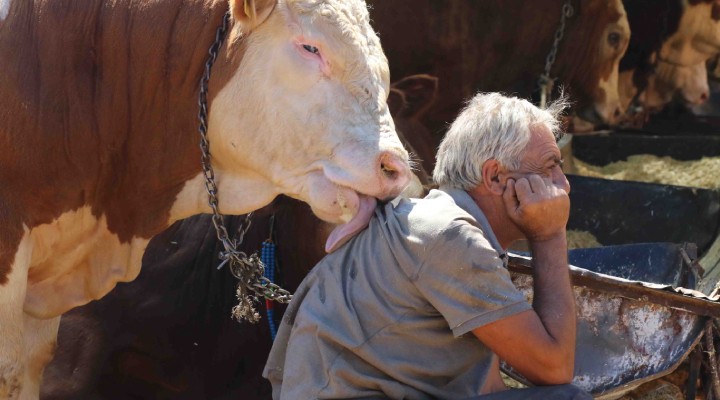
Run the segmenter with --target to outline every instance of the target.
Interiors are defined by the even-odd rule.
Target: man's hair
[[[495,159],[503,166],[511,170],[518,170],[531,135],[531,129],[537,126],[545,126],[559,139],[562,135],[559,118],[568,104],[567,98],[563,94],[545,109],[541,109],[524,99],[505,96],[499,93],[480,93],[471,99],[452,125],[439,146],[433,177],[436,184],[467,190],[471,190],[482,183],[482,166],[487,160]]]

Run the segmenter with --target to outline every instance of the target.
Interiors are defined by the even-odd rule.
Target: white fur
[[[25,361],[25,370],[22,388],[19,398],[21,400],[36,400],[39,396],[41,379],[44,368],[50,361],[54,355],[57,339],[57,335],[60,322],[60,316],[48,319],[36,319],[26,314],[24,319],[25,337],[25,345],[24,349]]]
[[[0,21],[4,20],[7,16],[9,12],[11,1],[12,0],[0,0]]]
[[[24,379],[25,353],[24,355],[25,339],[24,315],[22,309],[26,291],[27,277],[27,272],[31,257],[32,249],[32,244],[27,230],[17,250],[8,278],[8,282],[0,288],[0,399],[7,399],[14,400],[19,398]]]
[[[686,3],[676,32],[664,42],[660,52],[660,58],[674,64],[689,66],[704,62],[709,58],[720,52],[720,22],[711,18],[712,3],[702,3],[690,6]]]
[[[274,13],[245,40],[247,48],[238,70],[214,99],[210,109],[208,134],[220,192],[220,205],[223,212],[235,214],[249,211],[265,204],[281,192],[309,203],[317,215],[332,222],[341,222],[353,213],[358,193],[381,198],[398,195],[409,179],[409,169],[399,171],[400,179],[390,183],[379,168],[381,155],[389,153],[405,163],[407,155],[398,138],[385,100],[389,85],[388,65],[377,38],[369,24],[364,2],[329,0],[325,2],[279,2]],[[186,212],[194,204],[206,209],[202,185],[192,182],[185,187],[173,209],[173,218]],[[334,61],[323,68],[317,59],[305,53],[301,45],[307,43],[317,47],[325,59]],[[337,200],[339,195],[348,200],[346,207],[339,207]]]
[[[712,3],[702,3],[690,6],[686,1],[682,15],[677,31],[664,42],[660,50],[656,72],[650,79],[646,97],[648,106],[658,108],[669,102],[676,93],[681,94],[688,103],[700,103],[703,96],[707,98],[709,89],[705,65],[706,61],[720,52],[720,22],[716,21],[711,18]]]
[[[106,218],[93,216],[90,207],[84,207],[74,211],[65,213],[51,223],[35,227],[31,233],[33,248],[32,260],[28,276],[28,285],[24,308],[25,312],[38,318],[48,318],[58,316],[72,308],[100,298],[110,291],[120,281],[131,281],[136,277],[140,270],[142,256],[149,239],[135,238],[128,243],[121,243],[117,235],[108,230]]]
[[[96,219],[89,206],[63,214],[53,222],[36,227],[30,231],[26,230],[14,259],[8,283],[0,289],[0,338],[0,399],[38,399],[42,371],[53,354],[61,314],[70,309],[101,297],[108,293],[118,281],[129,281],[135,278],[140,270],[142,255],[148,242],[148,239],[134,238],[128,243],[121,243],[116,234],[109,232],[105,216]]]

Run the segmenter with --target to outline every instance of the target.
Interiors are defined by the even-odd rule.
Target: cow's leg
[[[56,347],[58,330],[60,321],[60,316],[49,319],[37,319],[26,314],[24,318],[25,338],[25,370],[21,393],[19,397],[22,400],[39,399],[40,382],[44,368],[51,361]]]
[[[22,388],[25,371],[25,340],[24,336],[25,326],[23,307],[27,287],[28,269],[31,255],[32,245],[26,233],[14,255],[7,281],[0,286],[0,399],[19,399]]]

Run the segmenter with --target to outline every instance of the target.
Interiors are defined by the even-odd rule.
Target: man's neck
[[[517,227],[508,217],[502,198],[485,191],[481,188],[467,192],[485,215],[499,243],[503,249],[507,250],[514,241],[524,238]]]

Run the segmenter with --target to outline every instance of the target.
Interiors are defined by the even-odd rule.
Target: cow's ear
[[[402,111],[402,115],[408,117],[414,117],[418,118],[427,111],[434,102],[438,91],[438,78],[427,74],[419,74],[406,77],[392,84],[391,87],[403,93],[407,103],[405,107]]]
[[[396,89],[391,88],[388,97],[387,102],[389,109],[390,113],[394,118],[400,115],[407,103],[405,96],[402,92]]]
[[[241,26],[243,32],[248,33],[264,22],[273,10],[278,0],[230,0],[230,9],[234,18]]]

